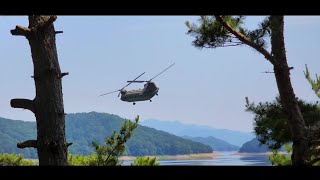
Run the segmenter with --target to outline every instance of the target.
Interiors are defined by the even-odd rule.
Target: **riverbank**
[[[233,155],[272,155],[272,152],[257,153],[247,152],[237,152],[232,154]],[[278,154],[289,154],[286,152],[278,152]]]
[[[201,154],[197,154],[179,155],[170,155],[152,156],[142,156],[145,157],[156,157],[157,162],[158,161],[165,160],[195,160],[208,159],[212,159],[216,158],[220,156],[218,153],[199,153]],[[133,156],[123,156],[119,158],[122,160],[134,160],[137,158]]]

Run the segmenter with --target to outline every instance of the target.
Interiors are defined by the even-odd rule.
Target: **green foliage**
[[[271,102],[266,102],[262,103],[262,102],[256,105],[253,103],[249,103],[248,97],[246,100],[246,111],[251,112],[255,114],[254,121],[254,131],[257,136],[259,141],[263,144],[267,144],[270,149],[278,149],[285,144],[291,142],[292,140],[291,134],[289,129],[286,115],[284,114],[282,106],[280,102],[280,98],[277,97],[275,101]],[[314,103],[308,103],[304,101],[298,99],[298,104],[304,119],[307,126],[311,126],[315,124],[320,121],[320,107],[318,102]]]
[[[243,45],[243,42],[225,28],[218,22],[214,16],[201,16],[199,20],[200,25],[192,24],[188,21],[184,24],[189,28],[187,33],[195,38],[193,45],[200,48],[212,48]],[[260,46],[265,47],[266,45],[266,41],[264,38],[270,35],[271,30],[270,29],[270,22],[269,17],[265,18],[259,25],[258,29],[250,30],[243,28],[245,16],[223,16],[224,21],[234,30],[242,36],[248,40],[255,43]]]
[[[273,164],[271,165],[278,166],[287,166],[292,165],[291,159],[292,151],[292,146],[291,146],[287,144],[285,144],[285,146],[286,154],[280,154],[277,150],[273,150],[272,153],[273,154],[269,156],[269,161]]]
[[[82,155],[76,155],[68,154],[68,165],[71,166],[97,166],[97,161],[98,163],[97,156],[96,154],[86,156]]]
[[[97,165],[100,166],[118,166],[122,164],[122,161],[119,160],[119,157],[124,153],[127,140],[132,136],[134,129],[136,129],[138,125],[139,117],[140,116],[137,116],[134,122],[129,121],[129,120],[125,122],[121,128],[120,133],[121,134],[118,134],[114,131],[111,136],[105,140],[106,146],[100,145],[96,142],[92,143],[95,149],[95,151],[97,155]]]
[[[316,79],[315,80],[310,77],[310,75],[307,65],[306,66],[306,71],[304,71],[304,72],[306,78],[309,82],[312,88],[312,89],[319,98],[320,98],[320,79],[316,73],[315,77],[316,75]]]
[[[32,161],[30,160],[23,159],[23,157],[20,153],[19,155],[15,154],[0,154],[0,166],[30,166],[34,165]]]
[[[153,158],[149,157],[137,157],[133,163],[131,163],[131,166],[158,166],[161,164],[157,162],[156,161],[156,157]]]

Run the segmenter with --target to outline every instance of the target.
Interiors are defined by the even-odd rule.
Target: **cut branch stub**
[[[28,141],[21,142],[17,144],[17,147],[22,149],[25,148],[37,148],[37,140],[26,140]]]
[[[22,108],[27,109],[33,112],[34,113],[35,113],[35,109],[34,102],[33,100],[25,99],[12,99],[10,102],[11,107],[16,108]]]
[[[55,31],[55,34],[59,34],[64,32],[63,31]]]
[[[16,26],[16,28],[12,30],[11,29],[11,34],[13,35],[20,36],[24,36],[26,37],[30,35],[31,31],[32,30],[26,27],[18,26]]]

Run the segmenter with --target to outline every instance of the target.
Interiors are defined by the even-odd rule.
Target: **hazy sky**
[[[54,25],[57,30],[64,30],[63,34],[57,34],[57,47],[60,65],[62,72],[69,72],[71,75],[63,77],[63,89],[65,112],[69,113],[94,111],[110,113],[132,119],[139,114],[142,120],[152,118],[171,121],[176,120],[186,123],[208,125],[213,127],[252,132],[253,115],[245,111],[245,97],[248,96],[250,100],[255,102],[273,100],[278,92],[273,74],[260,73],[266,71],[272,71],[272,65],[265,60],[263,56],[247,46],[199,50],[191,45],[193,37],[186,35],[187,29],[185,21],[197,22],[198,16],[59,16]],[[10,108],[10,99],[15,98],[26,98],[33,99],[35,95],[35,88],[33,78],[33,66],[28,42],[24,37],[12,36],[9,31],[17,25],[28,26],[27,16],[0,16],[0,92],[0,117],[23,120],[35,120],[34,115],[28,110]],[[285,18],[285,38],[288,62],[295,69],[290,72],[296,96],[309,101],[318,101],[305,78],[303,72],[306,63],[313,74],[320,73],[319,45],[320,35],[320,16],[316,17],[301,16],[301,17],[290,16]],[[109,91],[119,89],[125,85],[127,80],[131,80],[143,72],[147,72],[139,79],[148,80],[175,61],[176,65],[153,81],[160,87],[159,96],[155,96],[151,101],[138,102],[135,106],[117,98],[117,93],[101,97],[99,95]],[[263,18],[251,16],[246,19],[248,27],[253,27]],[[134,84],[126,89],[134,89],[141,88],[144,84]]]

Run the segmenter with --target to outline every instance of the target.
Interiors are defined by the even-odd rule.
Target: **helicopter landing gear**
[[[133,102],[133,106],[134,105],[137,103]]]
[[[151,102],[152,102],[151,98],[150,101]]]

